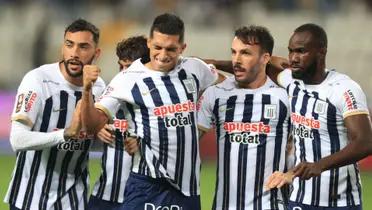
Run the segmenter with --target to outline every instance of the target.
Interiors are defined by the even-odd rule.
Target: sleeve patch
[[[343,95],[347,106],[347,110],[353,110],[358,109],[357,102],[354,95],[350,89],[345,92],[344,93]]]

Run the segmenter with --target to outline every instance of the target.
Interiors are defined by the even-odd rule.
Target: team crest
[[[194,80],[192,79],[184,79],[183,82],[185,86],[188,93],[195,93],[196,91],[196,85]]]
[[[270,105],[265,105],[264,108],[264,118],[267,119],[276,119],[277,117],[277,106],[272,104],[268,104]]]
[[[315,105],[314,112],[318,114],[325,114],[327,106],[327,103],[326,102],[317,100],[316,104]]]

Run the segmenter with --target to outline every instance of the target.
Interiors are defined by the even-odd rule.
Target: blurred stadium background
[[[334,68],[347,74],[361,85],[366,93],[368,102],[372,108],[372,78],[369,71],[372,54],[372,0],[260,0],[105,0],[0,0],[0,47],[0,122],[0,199],[4,198],[15,160],[15,155],[12,151],[8,142],[10,115],[16,89],[24,74],[28,71],[42,64],[54,62],[60,58],[60,47],[62,42],[64,27],[79,16],[96,24],[101,30],[101,47],[104,52],[98,62],[103,71],[102,75],[107,83],[118,71],[115,49],[116,43],[123,38],[133,35],[147,35],[153,18],[161,12],[174,12],[184,19],[186,26],[186,41],[188,45],[184,55],[195,55],[205,58],[230,59],[230,46],[234,31],[238,26],[253,24],[267,26],[275,38],[274,54],[286,57],[288,40],[293,30],[298,26],[307,22],[312,22],[322,25],[328,33],[329,42],[328,47],[327,64],[328,68]],[[210,209],[213,196],[215,177],[215,144],[211,136],[202,141],[201,150],[203,161],[201,182],[202,186],[202,201],[203,209]],[[362,171],[364,210],[372,210],[372,157],[361,161]],[[96,180],[99,173],[99,154],[92,154],[91,169],[92,180]],[[0,201],[0,210],[9,208]]]

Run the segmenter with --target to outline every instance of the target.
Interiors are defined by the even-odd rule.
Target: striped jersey
[[[310,162],[316,162],[323,158],[339,151],[345,147],[348,143],[347,130],[344,124],[344,119],[349,116],[359,114],[368,114],[368,110],[365,95],[358,84],[345,75],[334,71],[327,71],[327,75],[325,79],[321,84],[315,85],[310,85],[304,84],[302,80],[292,79],[291,72],[288,68],[278,76],[278,81],[287,91],[290,98],[292,133],[294,137],[295,151],[295,164],[305,161]],[[361,182],[357,163],[325,171],[320,176],[312,178],[306,181],[295,178],[293,184],[293,190],[289,200],[309,205],[335,207],[357,205],[361,204]]]
[[[84,132],[80,132],[79,139],[66,141],[50,148],[39,150],[30,150],[17,152],[17,156],[16,163],[5,199],[6,202],[21,209],[85,209],[87,201],[88,185],[88,172],[87,168],[88,158],[88,151],[91,144],[91,138]],[[82,88],[74,85],[66,81],[59,68],[59,63],[44,65],[29,72],[25,75],[18,89],[15,105],[12,115],[12,120],[22,120],[32,127],[32,131],[43,132],[49,132],[64,128],[69,126],[77,101],[81,98],[82,92]],[[99,78],[92,89],[95,96],[101,94],[105,87],[103,80]]]
[[[115,128],[115,143],[114,147],[110,145],[106,144],[103,145],[103,152],[101,160],[101,174],[98,180],[97,180],[93,189],[92,195],[93,195],[100,199],[113,202],[120,203],[124,202],[124,193],[125,185],[131,170],[132,161],[132,157],[124,149],[123,137],[125,139],[125,131],[127,130],[128,124],[125,119],[123,110],[119,109],[114,120],[113,125]]]
[[[136,60],[126,71],[120,73],[112,80],[96,106],[102,110],[110,117],[115,113],[121,103],[125,105],[125,116],[128,121],[129,132],[135,134],[141,138],[140,152],[134,155],[132,172],[155,178],[165,178],[186,196],[199,195],[199,184],[200,164],[198,134],[196,123],[197,100],[200,91],[213,84],[218,78],[217,72],[199,59],[180,57],[176,66],[168,73],[151,70],[142,64],[140,60]]]
[[[276,171],[284,171],[285,167],[285,150],[288,138],[289,126],[289,111],[288,96],[284,89],[280,88],[267,77],[266,83],[261,87],[254,89],[239,88],[233,76],[221,83],[208,88],[204,93],[200,99],[200,110],[198,114],[198,125],[200,129],[209,129],[215,125],[218,154],[217,165],[217,177],[213,209],[284,209],[284,205],[282,192],[276,189],[270,190],[265,190],[264,185],[271,174]]]

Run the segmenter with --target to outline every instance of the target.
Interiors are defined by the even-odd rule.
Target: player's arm
[[[315,163],[311,163],[305,162],[301,163],[294,168],[294,175],[299,177],[302,179],[308,179],[312,177],[320,175],[324,171],[334,168],[352,164],[366,157],[372,153],[372,134],[371,123],[368,114],[359,114],[357,115],[353,115],[345,118],[344,122],[348,132],[348,136],[349,142],[346,147],[339,151],[329,156],[323,158]]]
[[[276,81],[277,76],[281,71],[289,66],[288,61],[288,60],[283,57],[277,56],[271,56],[270,62],[267,66],[266,72],[271,78],[272,79]],[[233,69],[232,62],[231,60],[224,60],[206,59],[201,59],[208,64],[213,64],[216,68],[216,69],[232,74],[234,73]]]
[[[347,131],[348,143],[344,148],[337,152],[321,159],[315,163],[309,163],[305,162],[301,163],[294,168],[294,175],[304,179],[308,179],[312,177],[320,175],[324,171],[334,168],[343,166],[355,163],[371,154],[372,154],[372,128],[365,96],[359,85],[353,82],[345,81],[340,85],[339,89],[343,88],[344,90],[334,94],[340,94],[339,101],[335,103],[338,109],[342,111],[345,126]]]
[[[89,134],[95,134],[104,127],[104,126],[109,120],[105,113],[95,107],[94,100],[92,92],[92,88],[94,83],[98,78],[100,73],[100,69],[96,66],[90,65],[85,65],[83,71],[83,88],[81,108],[81,117],[83,129]]]
[[[79,102],[74,112],[72,120],[69,127],[55,131],[49,132],[42,132],[32,131],[32,124],[30,120],[22,115],[18,115],[14,117],[11,125],[10,140],[11,145],[14,151],[33,150],[39,150],[52,147],[58,144],[68,140],[71,138],[76,138],[78,135],[81,127],[80,116],[80,107]]]

